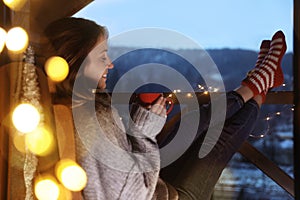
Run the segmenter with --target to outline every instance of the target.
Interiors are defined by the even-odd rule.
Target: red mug
[[[144,103],[147,104],[153,104],[161,95],[161,93],[142,93],[138,94],[139,99]],[[166,114],[169,114],[172,110],[174,106],[173,100],[171,98],[167,97],[166,96],[167,110]]]

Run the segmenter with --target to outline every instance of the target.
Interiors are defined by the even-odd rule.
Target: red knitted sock
[[[255,96],[265,91],[267,87],[266,88],[267,83],[265,82],[269,82],[271,74],[269,74],[269,72],[262,68],[254,68],[251,72],[251,74],[247,74],[249,75],[243,80],[241,84],[250,88],[253,93],[254,97]],[[274,75],[274,72],[273,73]]]
[[[269,40],[263,40],[260,46],[260,49],[257,59],[255,66],[255,67],[259,67],[260,65],[263,61],[266,55],[267,55],[270,48],[270,45],[271,41]]]
[[[283,73],[281,67],[281,61],[286,49],[285,37],[282,31],[277,31],[272,38],[272,39],[268,53],[265,57],[260,65],[252,70],[248,77],[242,81],[242,85],[248,86],[252,91],[255,95],[260,94],[264,94],[271,88],[279,86],[283,83],[283,78],[284,80]]]
[[[262,65],[264,65],[265,63],[266,66],[273,67],[273,69],[275,69],[274,81],[272,82],[270,82],[269,88],[273,88],[282,85],[284,79],[281,64],[282,59],[285,53],[287,48],[286,44],[285,37],[284,33],[281,31],[277,31],[272,38],[271,44],[270,45],[270,49],[266,58],[263,62]]]
[[[268,53],[268,52],[270,48],[271,41],[269,40],[263,40],[260,46],[260,49],[257,59],[255,66],[255,68],[259,67],[265,58]],[[262,91],[260,94],[262,98],[262,102],[265,102],[266,98],[267,91]]]
[[[268,91],[266,90],[267,91],[262,91],[260,94],[262,98],[262,103],[264,103],[266,99],[266,96]]]
[[[255,64],[255,68],[259,67],[263,61],[266,55],[267,55],[270,48],[270,45],[271,41],[269,40],[264,40],[262,42],[261,41],[260,50],[258,54],[257,60]],[[247,76],[250,76],[252,73],[254,69],[250,70],[247,74]]]

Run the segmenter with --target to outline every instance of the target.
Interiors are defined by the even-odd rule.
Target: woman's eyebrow
[[[108,51],[108,45],[104,43],[101,43],[99,44],[92,49],[92,51],[100,51],[101,53],[105,51]]]
[[[101,54],[101,55],[108,52],[108,50],[106,49],[103,50],[98,53]]]

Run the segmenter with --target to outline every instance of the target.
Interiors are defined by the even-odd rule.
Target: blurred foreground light
[[[40,156],[45,156],[51,153],[54,149],[54,137],[52,133],[44,127],[38,127],[38,128],[31,132],[25,135],[25,143],[27,148],[33,153]]]
[[[56,166],[56,175],[57,177],[64,186],[68,189],[72,191],[81,191],[86,186],[87,182],[87,177],[86,173],[75,161],[68,159],[64,159],[60,161],[59,161]]]
[[[1,53],[4,47],[6,40],[6,35],[7,35],[6,31],[2,28],[0,26],[0,53]]]
[[[38,125],[40,121],[40,115],[37,109],[33,106],[30,104],[25,103],[18,105],[14,110],[12,116],[12,120],[13,124],[17,130],[23,133],[28,133],[33,131]]]
[[[15,53],[20,53],[22,52],[27,48],[28,44],[28,37],[27,33],[23,28],[19,27],[13,27],[15,28],[10,29],[7,34],[6,41],[6,45],[9,50]]]
[[[45,70],[49,78],[54,81],[57,82],[63,81],[67,76],[69,72],[69,68],[68,64],[64,58],[57,56],[53,56],[48,59],[45,64]]]
[[[58,199],[59,200],[71,200],[73,199],[72,194],[72,192],[64,187],[63,185],[59,184],[59,188],[60,192]]]
[[[12,10],[17,11],[21,10],[25,4],[27,0],[3,0],[4,4]]]
[[[13,143],[15,147],[18,151],[22,153],[26,153],[25,139],[25,135],[24,134],[22,135],[18,133],[15,133],[13,137]]]
[[[187,93],[186,97],[187,95],[187,98],[192,98],[194,96],[190,93]]]
[[[54,178],[55,177],[48,176],[44,176],[38,177],[35,181],[35,183],[34,192],[38,200],[57,200],[60,194],[60,191],[59,186],[57,182]]]

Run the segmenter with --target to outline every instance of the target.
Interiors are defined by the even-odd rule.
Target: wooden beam
[[[300,49],[300,3],[298,0],[294,0],[294,63],[293,69],[294,71],[294,102],[295,106],[294,113],[294,168],[295,184],[295,188],[297,188],[295,192],[295,199],[299,200],[300,198],[300,160],[299,161],[300,155],[300,124],[299,126],[300,118],[300,69],[299,71],[300,63],[300,55],[299,57]]]
[[[4,5],[3,1],[0,1],[0,27],[6,30],[7,32],[7,30],[11,25],[10,15],[10,11],[7,6]],[[9,63],[8,53],[7,55],[7,48],[6,50],[5,46],[0,54],[0,68],[3,64],[4,65]]]
[[[4,124],[5,118],[7,118],[7,114],[9,113],[9,97],[8,99],[9,93],[8,84],[9,82],[7,74],[8,74],[8,69],[3,67],[2,66],[8,63],[8,58],[6,48],[4,48],[0,55],[0,92],[1,90],[0,99],[0,111],[1,109],[0,116],[0,199],[7,199],[7,184],[8,162],[8,140],[9,136],[8,135],[7,130]],[[3,1],[0,1],[0,27],[5,29],[10,26],[10,12],[8,8],[4,5]]]
[[[257,167],[265,174],[269,177],[280,186],[293,196],[295,196],[294,184],[294,180],[285,172],[274,163],[265,156],[248,142],[246,141],[239,150],[239,154],[240,153],[247,159]]]
[[[65,17],[71,16],[86,6],[94,0],[42,0],[44,1],[38,0],[31,0],[30,3],[30,33],[31,39],[33,43],[39,43],[42,38],[40,38],[42,33],[47,25],[53,21],[60,18]]]
[[[294,96],[293,91],[284,91],[272,92],[272,91],[267,94],[265,104],[293,104],[294,102],[293,100]]]
[[[9,73],[9,68],[0,67],[0,92],[1,90],[0,97],[0,111],[1,109],[0,116],[0,199],[6,199],[7,195],[7,185],[8,163],[8,140],[9,136],[6,125],[7,120],[10,106],[9,98],[8,97],[10,96],[9,91],[9,81],[8,77]]]

